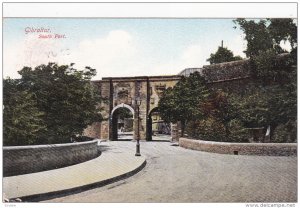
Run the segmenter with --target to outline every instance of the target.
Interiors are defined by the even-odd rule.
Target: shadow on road
[[[132,139],[119,139],[116,141],[132,141]]]
[[[148,141],[146,142],[170,142],[170,140],[162,140],[157,139]]]
[[[103,152],[108,151],[106,150],[111,150],[112,148],[110,146],[106,145],[101,145],[100,143],[100,151]]]

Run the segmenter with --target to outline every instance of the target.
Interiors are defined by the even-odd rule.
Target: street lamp
[[[135,98],[135,100],[132,100],[132,104],[136,107],[137,107],[137,112],[138,126],[137,141],[136,148],[136,152],[135,156],[141,156],[140,151],[140,142],[139,144],[140,138],[140,121],[139,108],[141,104],[141,100],[140,97],[136,97],[138,98]]]

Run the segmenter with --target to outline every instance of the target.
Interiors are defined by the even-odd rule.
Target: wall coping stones
[[[207,141],[191,139],[183,138],[179,138],[179,146],[189,149],[224,154],[229,154],[252,155],[257,155],[278,156],[297,156],[297,143],[237,143],[223,142]]]
[[[51,148],[65,146],[63,147],[71,146],[69,147],[74,146],[86,144],[93,143],[98,143],[98,141],[92,140],[94,141],[80,142],[69,143],[57,144],[53,144],[37,145],[32,145],[16,146],[3,146],[3,150],[8,150],[17,149],[21,150],[26,149],[47,148]]]
[[[87,161],[93,159],[97,157],[101,154],[98,144],[98,140],[94,141],[81,142],[61,144],[38,145],[18,146],[13,146],[3,147],[3,176],[5,177],[25,174],[43,171],[60,168],[76,164]]]

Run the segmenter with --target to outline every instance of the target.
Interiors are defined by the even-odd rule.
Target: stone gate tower
[[[181,76],[177,75],[173,75],[169,76],[152,76],[130,77],[106,77],[101,80],[93,82],[97,87],[102,97],[107,101],[100,104],[103,109],[102,114],[104,118],[103,122],[95,123],[87,128],[84,133],[87,136],[108,140],[117,140],[115,132],[117,124],[113,122],[113,116],[115,111],[119,108],[126,108],[130,110],[133,115],[134,122],[133,123],[133,135],[136,140],[138,133],[138,124],[137,107],[132,104],[132,101],[139,97],[141,101],[141,104],[139,108],[140,118],[140,125],[139,130],[141,140],[151,140],[151,136],[152,132],[149,121],[150,113],[157,108],[159,100],[164,90],[175,85],[180,80]],[[176,128],[176,124],[172,124],[170,128],[173,128],[172,139],[177,139],[177,135],[174,129]]]

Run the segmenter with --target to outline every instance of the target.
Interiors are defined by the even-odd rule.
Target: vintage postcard
[[[3,99],[2,106],[3,126],[2,148],[3,156],[2,203],[6,206],[22,206],[27,202],[43,202],[43,206],[54,206],[66,203],[85,203],[89,206],[102,206],[93,203],[198,203],[197,206],[222,206],[226,203],[241,207],[297,207],[297,70],[297,3],[181,3],[145,3],[32,3],[3,3],[2,34],[2,85]]]

